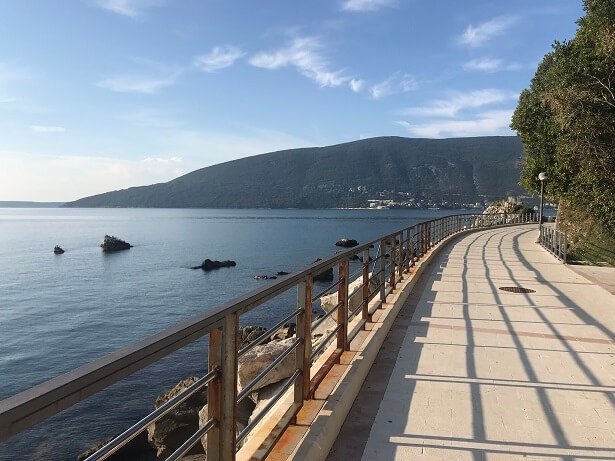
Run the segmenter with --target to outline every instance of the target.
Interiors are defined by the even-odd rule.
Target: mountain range
[[[518,185],[522,164],[523,148],[519,138],[510,136],[435,139],[392,137],[378,137],[324,147],[301,148],[273,152],[235,160],[199,169],[168,182],[119,190],[83,198],[63,205],[70,207],[145,207],[178,208],[315,208],[366,207],[369,199],[391,199],[399,201],[443,201],[465,203],[503,198],[507,195],[519,195],[525,191]]]

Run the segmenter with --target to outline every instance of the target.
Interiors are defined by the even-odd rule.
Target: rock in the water
[[[263,370],[268,366],[293,343],[294,338],[278,341],[273,341],[267,344],[256,346],[238,359],[238,390],[242,389]],[[259,382],[255,386],[252,390],[257,390],[269,384],[275,383],[292,375],[295,370],[295,354],[291,353]]]
[[[65,251],[59,245],[55,245],[54,248],[54,254],[63,254]]]
[[[337,246],[348,248],[351,248],[359,245],[358,240],[343,238],[334,244]]]
[[[320,273],[313,276],[313,281],[319,281],[328,282],[333,280],[334,276],[333,272],[333,268],[332,267],[328,269],[327,269]],[[319,258],[312,263],[315,263],[322,260],[323,259]]]
[[[158,458],[165,459],[199,429],[199,412],[207,402],[207,390],[206,387],[189,398],[161,419],[148,426],[148,439],[150,443],[157,451]],[[199,379],[196,376],[180,381],[173,389],[157,397],[155,408],[159,407],[186,389]],[[203,453],[202,447],[198,444],[190,450],[189,454],[196,454]]]
[[[214,260],[206,259],[198,266],[193,266],[192,269],[201,269],[205,271],[216,269],[224,267],[231,267],[236,266],[236,262],[231,260],[220,261]]]
[[[111,252],[129,249],[133,246],[125,241],[118,238],[114,236],[105,235],[100,245],[104,252]]]

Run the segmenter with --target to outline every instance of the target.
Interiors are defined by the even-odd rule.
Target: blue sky
[[[508,126],[520,92],[529,85],[537,65],[554,41],[573,38],[577,20],[583,13],[581,0],[452,1],[386,0],[235,1],[231,0],[7,0],[0,2],[0,200],[66,201],[111,190],[166,181],[196,169],[238,158],[288,148],[329,145],[381,135],[435,138],[488,135],[514,135]]]

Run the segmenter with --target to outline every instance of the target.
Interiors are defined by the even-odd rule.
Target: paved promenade
[[[615,295],[562,264],[534,242],[537,232],[536,227],[522,226],[474,233],[463,236],[439,254],[402,309],[345,423],[328,459],[494,461],[523,460],[615,460]],[[501,287],[519,287],[533,291],[526,293],[506,292]]]

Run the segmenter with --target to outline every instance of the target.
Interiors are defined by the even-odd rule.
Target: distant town
[[[392,196],[390,191],[383,191],[378,193],[380,198],[368,199],[369,209],[450,209],[473,210],[483,210],[491,203],[499,199],[491,198],[481,197],[480,201],[472,202],[457,201],[444,199],[436,200],[411,197],[409,193],[401,192],[397,192],[398,198],[383,198]],[[515,203],[537,208],[539,202],[539,198],[535,196],[508,196],[505,200]],[[547,203],[545,206],[554,208],[554,204]]]

